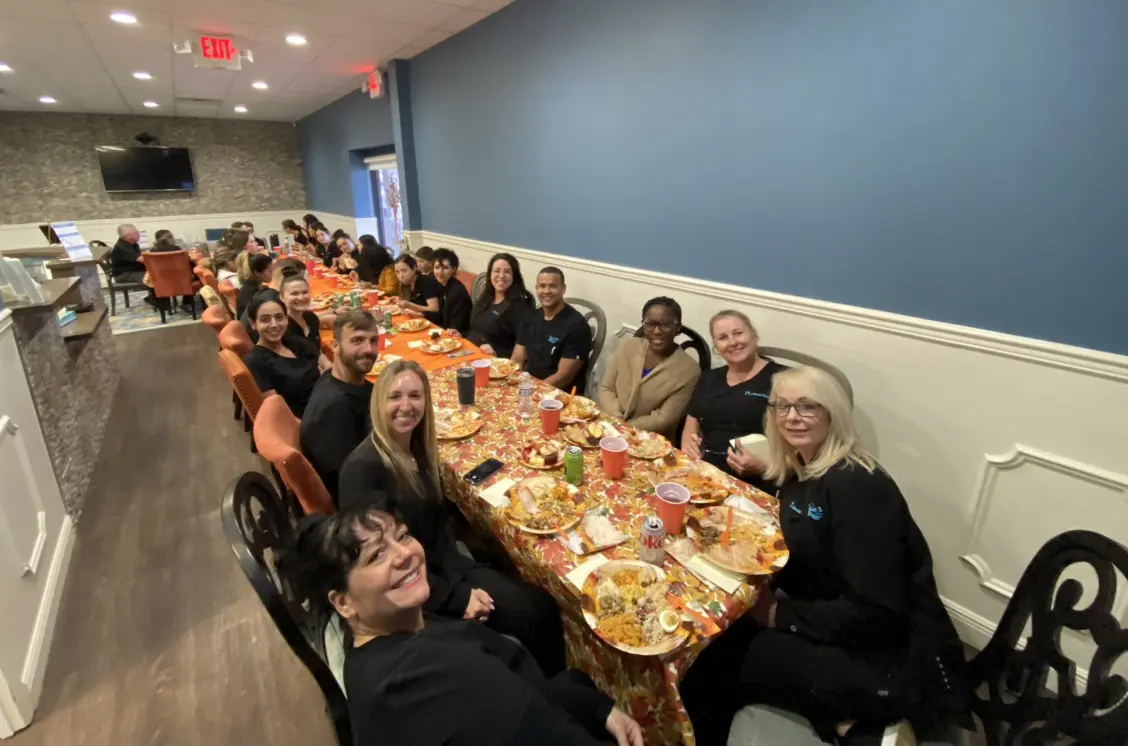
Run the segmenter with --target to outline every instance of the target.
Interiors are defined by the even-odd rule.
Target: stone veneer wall
[[[0,112],[0,223],[30,223],[57,220],[109,219],[220,213],[240,213],[287,210],[306,203],[296,129],[291,123],[230,120],[102,115]],[[188,193],[108,194],[103,187],[95,147],[101,145],[132,146],[136,135],[144,131],[158,138],[161,145],[190,148],[197,188]]]
[[[13,315],[13,326],[23,365],[56,477],[67,512],[77,524],[100,449],[113,400],[120,378],[116,347],[106,318],[92,336],[69,341],[64,340],[52,310]]]

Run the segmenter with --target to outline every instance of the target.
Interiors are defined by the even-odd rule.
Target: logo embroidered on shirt
[[[789,503],[788,505],[791,510],[801,515],[802,515],[802,509],[798,507],[795,503]]]
[[[744,393],[745,396],[757,397],[758,398],[768,399],[770,397],[766,394],[755,392],[745,390]]]
[[[557,337],[553,336],[549,336],[547,341],[551,344],[556,344],[561,340]]]
[[[809,504],[807,514],[807,516],[813,520],[820,520],[823,516],[823,509],[820,507],[813,504]]]

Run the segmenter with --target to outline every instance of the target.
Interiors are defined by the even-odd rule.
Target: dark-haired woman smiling
[[[604,412],[624,419],[633,427],[659,433],[671,439],[682,419],[700,373],[700,366],[674,341],[681,329],[681,307],[673,298],[657,297],[644,304],[641,324],[645,337],[627,339],[620,343],[597,391],[597,401]]]
[[[521,323],[533,310],[535,306],[532,296],[526,288],[517,259],[508,253],[500,253],[491,257],[486,270],[487,281],[474,300],[469,331],[466,337],[481,348],[484,353],[509,359],[516,344],[516,335]]]
[[[366,504],[331,515],[304,518],[293,550],[282,555],[280,569],[318,607],[329,605],[349,627],[352,644],[346,651],[344,675],[351,726],[357,746],[480,746],[592,746],[609,742],[624,746],[644,746],[640,726],[594,688],[585,675],[569,670],[547,680],[521,646],[476,622],[448,620],[423,612],[431,591],[424,548],[397,513],[396,506],[381,493],[373,493]]]
[[[255,296],[247,308],[248,316],[258,335],[258,342],[244,358],[244,362],[264,395],[275,393],[281,395],[296,417],[301,418],[320,373],[316,360],[300,355],[283,342],[290,320],[285,306],[276,291],[266,290]]]
[[[418,270],[418,264],[415,258],[405,253],[396,260],[395,271],[400,284],[400,297],[404,308],[408,315],[420,316],[425,313],[437,313],[440,309],[440,299],[442,288],[433,276],[420,274]]]

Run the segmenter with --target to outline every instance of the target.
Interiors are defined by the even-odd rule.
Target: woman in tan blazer
[[[645,337],[625,340],[618,346],[597,393],[598,404],[603,411],[621,417],[634,427],[655,432],[672,439],[678,425],[682,420],[700,372],[699,364],[675,343],[674,339],[681,330],[681,310],[679,304],[670,298],[657,297],[644,304],[642,324]]]

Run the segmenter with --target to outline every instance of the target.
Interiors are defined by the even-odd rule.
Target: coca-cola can
[[[639,549],[639,559],[655,565],[663,564],[666,552],[664,546],[666,535],[666,531],[662,520],[654,515],[643,520],[641,527]]]

